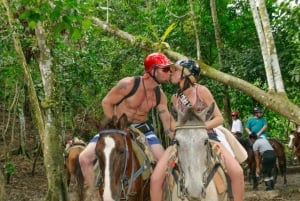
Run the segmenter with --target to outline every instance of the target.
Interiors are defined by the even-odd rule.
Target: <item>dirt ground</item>
[[[5,185],[6,192],[7,196],[7,201],[41,201],[45,195],[47,190],[47,182],[45,174],[42,159],[38,160],[36,167],[34,176],[31,175],[32,169],[32,163],[31,161],[20,156],[14,156],[13,161],[17,167],[17,173],[10,178],[10,184]],[[258,192],[251,190],[251,184],[246,181],[245,197],[245,201],[265,200],[284,201],[300,201],[300,166],[288,167],[287,184],[285,185],[283,184],[283,180],[281,176],[278,177],[278,181],[275,187],[275,190],[271,192],[264,191],[264,185],[260,184]]]

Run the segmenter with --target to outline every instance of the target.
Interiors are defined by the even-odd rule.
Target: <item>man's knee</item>
[[[93,160],[90,159],[90,157],[86,157],[89,155],[81,153],[79,156],[79,162],[82,168],[83,167],[88,166],[93,164]]]
[[[151,187],[156,186],[154,187],[162,185],[164,181],[164,178],[158,175],[161,175],[159,174],[155,174],[155,173],[151,175],[150,184],[151,182]]]

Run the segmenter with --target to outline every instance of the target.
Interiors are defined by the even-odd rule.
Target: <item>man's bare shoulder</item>
[[[116,84],[115,88],[116,86],[117,90],[128,91],[130,91],[132,88],[134,84],[134,79],[136,78],[132,77],[126,77],[122,79]]]

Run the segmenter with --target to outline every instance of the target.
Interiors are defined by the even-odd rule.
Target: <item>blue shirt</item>
[[[267,126],[267,122],[265,118],[263,117],[258,118],[254,117],[252,117],[247,121],[246,126],[252,133],[257,134],[266,124]],[[266,131],[262,132],[260,136],[262,137],[266,137],[267,133],[265,132]]]

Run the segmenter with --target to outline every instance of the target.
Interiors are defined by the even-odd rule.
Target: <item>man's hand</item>
[[[170,128],[164,132],[171,138],[169,139],[173,140],[175,137],[175,131]]]

